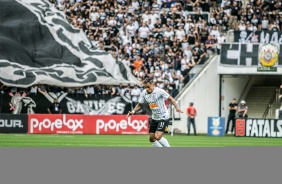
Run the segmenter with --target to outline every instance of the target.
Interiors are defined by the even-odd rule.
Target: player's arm
[[[169,95],[168,99],[174,106],[177,112],[183,113],[181,110],[181,108],[180,110],[174,98],[170,96]]]
[[[128,119],[131,115],[135,114],[135,112],[137,112],[141,107],[140,103],[138,103],[134,108],[132,111],[129,111],[126,118]]]

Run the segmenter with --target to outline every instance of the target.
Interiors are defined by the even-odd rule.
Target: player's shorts
[[[156,131],[165,132],[165,130],[169,123],[169,119],[159,120],[155,120],[151,119],[149,126],[149,133],[155,133]]]

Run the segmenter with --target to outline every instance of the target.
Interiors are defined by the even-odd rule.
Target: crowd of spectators
[[[104,49],[108,52],[112,54],[115,59],[126,64],[131,68],[133,75],[137,77],[140,81],[147,76],[151,76],[162,88],[167,89],[171,87],[178,89],[183,85],[187,84],[193,76],[189,73],[195,65],[203,65],[208,59],[210,54],[217,53],[217,48],[216,43],[225,42],[223,31],[227,31],[227,27],[223,28],[224,27],[217,23],[210,22],[209,15],[211,11],[218,8],[220,4],[212,0],[50,0],[58,10],[65,12],[68,21],[75,27],[84,31],[94,45],[100,49]]]
[[[241,4],[235,1],[234,1],[228,10],[229,12],[230,10],[230,19],[232,20],[229,25],[231,29],[233,29],[243,31],[267,30],[274,31],[280,31],[282,27],[282,14],[278,13],[282,11],[282,1],[280,0],[249,0],[249,2],[243,7],[239,5]],[[225,6],[221,6],[221,12],[225,10],[224,9],[222,10]]]
[[[282,27],[282,15],[278,13],[282,10],[282,0],[167,0],[48,0],[59,10],[65,13],[68,21],[75,27],[84,31],[95,48],[103,49],[112,54],[117,61],[123,62],[130,67],[133,74],[140,80],[147,76],[153,77],[158,87],[162,88],[175,96],[182,85],[186,85],[193,76],[191,71],[195,66],[205,64],[211,54],[220,54],[220,44],[225,42],[225,36],[227,31],[231,29],[238,30],[266,30],[279,31]],[[135,87],[128,85],[118,84],[114,86],[99,85],[65,89],[53,86],[44,86],[47,91],[65,91],[76,94],[83,93],[87,95],[98,94],[133,95]],[[34,86],[29,89],[23,89],[27,91],[37,91],[32,88],[38,88],[38,86]]]

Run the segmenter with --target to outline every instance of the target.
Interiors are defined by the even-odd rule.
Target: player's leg
[[[162,120],[158,122],[157,131],[156,129],[155,135],[155,139],[158,140],[159,143],[164,147],[170,147],[170,146],[166,138],[163,137],[163,135],[165,131],[165,127],[168,126],[169,122],[169,118],[168,120]]]
[[[155,137],[155,133],[157,128],[157,122],[154,120],[153,119],[150,123],[149,130],[149,140],[152,144],[153,147],[164,147],[158,142],[160,141],[157,141]]]
[[[149,133],[149,141],[151,142],[153,147],[163,147],[161,143],[160,145],[160,143],[157,139],[156,141],[155,134],[156,133]]]

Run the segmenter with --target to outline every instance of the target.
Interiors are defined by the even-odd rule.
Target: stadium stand
[[[282,24],[282,15],[278,13],[282,10],[282,1],[264,0],[163,0],[49,0],[57,9],[65,13],[70,24],[84,31],[93,44],[93,47],[104,49],[109,53],[118,61],[126,63],[132,70],[133,75],[141,81],[147,76],[153,77],[158,87],[162,88],[175,96],[184,84],[185,86],[193,76],[190,72],[196,65],[204,65],[208,60],[211,55],[220,53],[220,44],[224,42],[226,33],[230,30],[268,30],[277,31],[281,30]],[[91,86],[87,86],[80,88],[65,88],[46,86],[46,90],[61,90],[76,93],[85,93],[86,95],[97,94],[123,94],[127,91],[133,89],[133,86],[129,86],[122,84],[115,86],[107,86],[101,85]],[[2,86],[2,90],[10,92],[16,89],[8,87]],[[17,89],[31,92],[34,87],[30,89]]]

